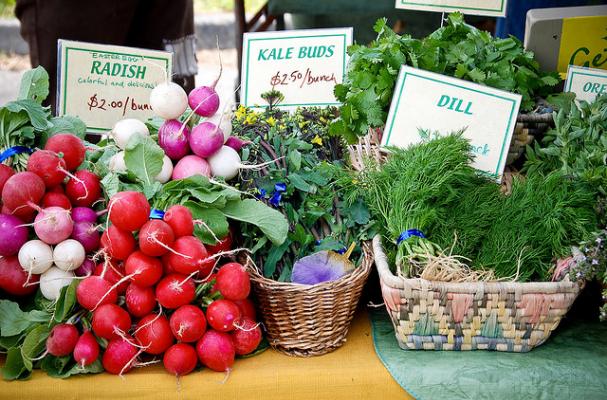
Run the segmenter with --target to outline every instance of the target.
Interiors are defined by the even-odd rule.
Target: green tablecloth
[[[385,311],[370,313],[375,349],[380,359],[397,382],[407,391],[418,399],[489,399],[494,400],[511,399],[607,399],[607,323],[577,323],[569,325],[566,320],[546,343],[528,353],[506,353],[483,351],[460,352],[444,351],[404,351],[398,346],[391,323]]]

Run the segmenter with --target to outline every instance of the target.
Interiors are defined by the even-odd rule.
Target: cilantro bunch
[[[447,25],[420,40],[407,35],[398,35],[388,27],[386,19],[377,20],[374,29],[378,34],[377,39],[368,46],[354,45],[347,49],[351,57],[344,82],[336,86],[334,91],[337,99],[343,103],[340,109],[340,117],[331,126],[331,133],[342,135],[350,142],[355,142],[358,136],[364,136],[370,127],[380,127],[385,124],[399,70],[402,64],[482,84],[522,95],[521,111],[533,110],[535,96],[546,96],[559,81],[558,74],[541,72],[532,52],[524,50],[521,42],[514,37],[503,39],[494,38],[488,33],[466,24],[461,13],[449,14]]]

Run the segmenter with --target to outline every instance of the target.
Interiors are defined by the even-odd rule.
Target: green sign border
[[[61,71],[63,79],[62,100],[61,115],[66,115],[67,81],[69,50],[82,51],[92,53],[101,53],[118,55],[122,55],[152,59],[164,61],[166,69],[168,70],[171,63],[170,60],[172,56],[171,52],[168,58],[163,57],[147,56],[139,54],[135,54],[102,50],[97,50],[71,46],[62,44],[61,52],[63,56],[61,62]],[[100,128],[87,126],[87,132],[98,133],[106,132],[109,128]]]
[[[273,40],[294,39],[324,37],[338,37],[343,36],[344,55],[343,58],[343,71],[342,80],[346,73],[347,63],[346,64],[347,53],[347,46],[346,42],[347,38],[347,33],[338,33],[334,34],[308,35],[275,37],[255,38],[247,38],[246,47],[247,51],[246,66],[245,70],[246,74],[244,102],[244,107],[265,108],[269,106],[252,105],[248,103],[248,91],[250,58],[250,44],[254,41]],[[334,102],[332,103],[316,103],[294,104],[280,104],[281,107],[316,106],[321,106],[342,105],[338,102]]]
[[[499,176],[500,168],[504,158],[504,149],[507,144],[506,139],[511,129],[512,118],[515,111],[516,101],[513,99],[480,90],[475,89],[453,83],[447,82],[441,80],[407,71],[401,68],[401,77],[398,82],[398,88],[399,92],[394,111],[391,116],[391,120],[387,122],[386,126],[389,126],[384,146],[388,146],[392,131],[397,112],[404,89],[407,76],[412,76],[432,81],[444,85],[451,86],[470,91],[501,99],[512,103],[510,114],[508,118],[508,123],[502,141],[502,147],[500,152],[500,156],[494,176]]]
[[[503,13],[504,9],[505,1],[501,0],[499,9],[487,8],[463,7],[459,6],[436,5],[424,3],[420,3],[412,1],[400,0],[400,5],[413,5],[430,7],[445,8],[467,10],[486,11]]]
[[[566,84],[566,89],[564,89],[564,92],[570,92],[571,90],[572,82],[574,78],[575,75],[579,75],[590,76],[603,79],[607,79],[607,72],[606,70],[604,74],[600,74],[578,71],[575,70],[579,69],[588,71],[590,69],[583,67],[578,66],[574,66],[572,67],[576,67],[572,69],[570,64],[569,69],[571,70],[571,74],[570,74]]]

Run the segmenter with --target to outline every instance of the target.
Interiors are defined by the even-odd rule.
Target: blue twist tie
[[[163,210],[155,209],[151,209],[149,217],[151,219],[158,219],[162,220],[164,217],[165,213]]]
[[[14,156],[19,154],[26,153],[31,154],[34,150],[24,146],[13,146],[4,151],[5,152],[0,153],[0,163],[4,162],[7,159]]]
[[[415,236],[418,237],[422,238],[426,238],[426,237],[423,232],[417,229],[408,229],[410,230],[403,231],[399,236],[397,239],[397,245],[398,245],[403,241]]]

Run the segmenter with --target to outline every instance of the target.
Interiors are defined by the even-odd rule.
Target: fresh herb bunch
[[[52,117],[49,107],[44,107],[40,104],[46,99],[49,93],[49,76],[43,67],[39,66],[24,73],[18,95],[17,100],[9,102],[0,108],[0,153],[14,146],[22,146],[32,149],[38,147],[42,148],[49,137],[57,133],[69,132],[84,139],[86,129],[85,124],[77,118],[69,116]],[[5,163],[18,171],[26,170],[27,161],[29,157],[29,153],[20,153],[9,158]]]
[[[357,243],[353,258],[361,258],[361,242],[371,238],[369,211],[362,199],[347,205],[343,200],[340,181],[345,174],[342,161],[343,151],[343,139],[328,136],[328,125],[338,111],[334,108],[300,108],[291,114],[269,107],[261,112],[241,107],[235,113],[233,121],[233,133],[252,142],[243,152],[242,159],[249,163],[258,164],[277,160],[257,170],[248,170],[241,173],[241,189],[254,194],[260,199],[284,214],[289,221],[289,231],[286,241],[281,246],[275,246],[259,235],[258,229],[250,227],[241,227],[240,231],[244,241],[243,245],[252,250],[266,277],[282,281],[290,281],[293,263],[297,260],[320,250],[331,250],[342,252],[353,242]]]
[[[331,125],[331,133],[342,135],[350,142],[356,141],[357,137],[366,135],[369,128],[381,127],[385,124],[399,70],[402,64],[482,84],[522,95],[521,111],[533,110],[535,96],[545,96],[559,81],[558,73],[542,73],[531,52],[525,51],[520,41],[514,37],[498,39],[465,23],[462,14],[455,13],[449,15],[447,24],[420,41],[408,35],[398,35],[389,28],[386,19],[377,20],[374,29],[378,34],[377,39],[368,46],[354,45],[347,50],[350,55],[348,71],[343,83],[335,86],[335,96],[343,104],[340,109],[340,118]]]

